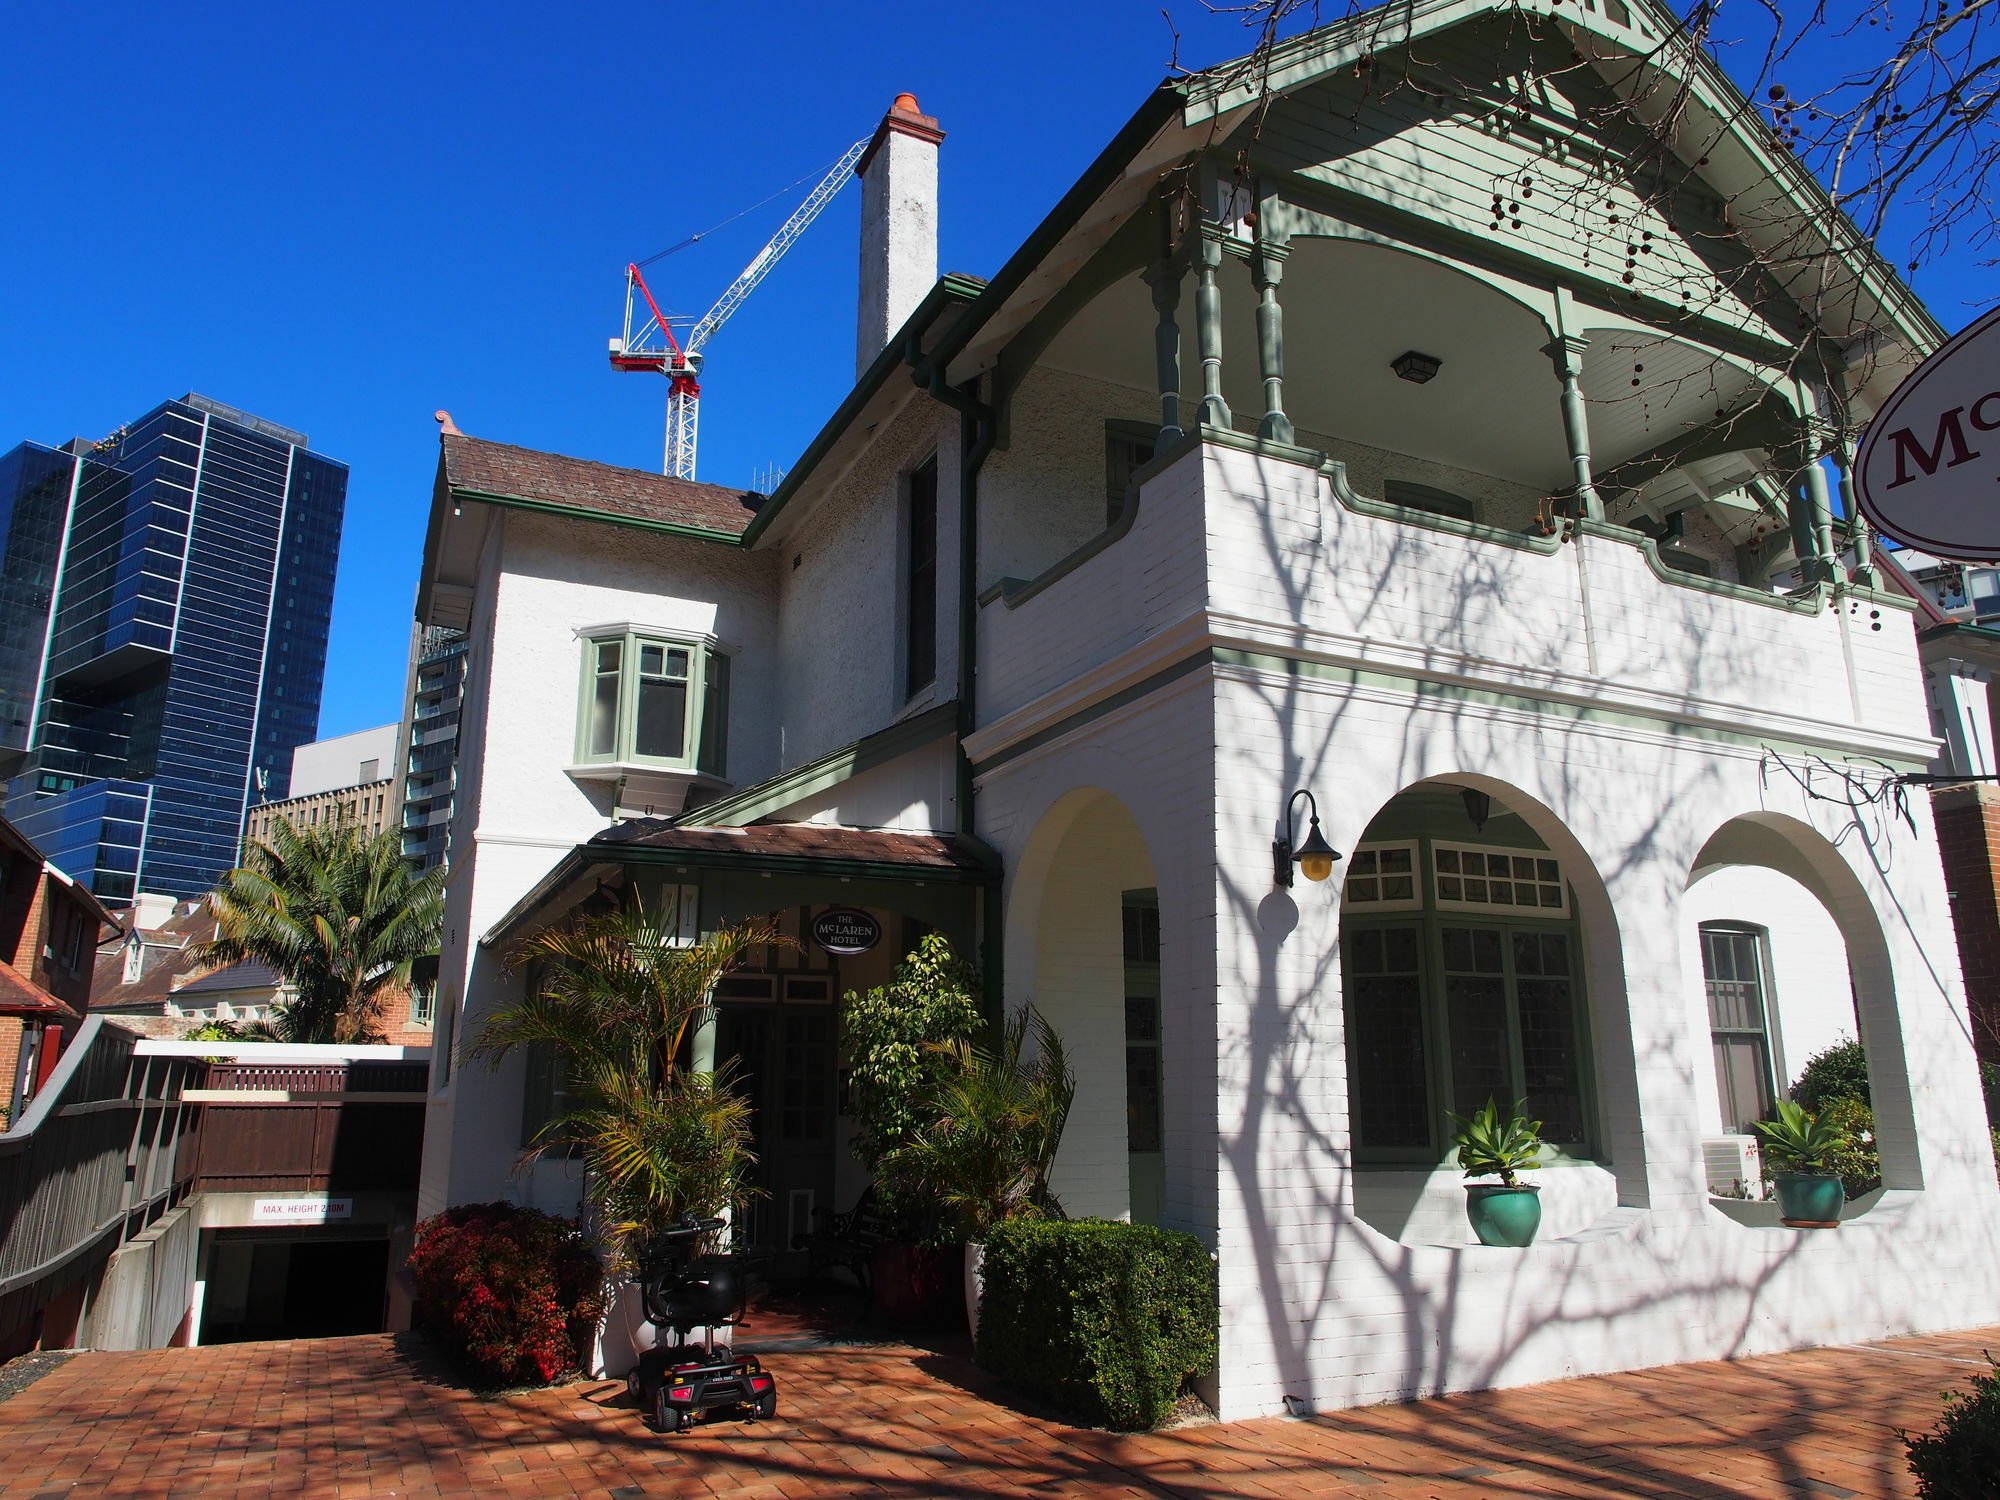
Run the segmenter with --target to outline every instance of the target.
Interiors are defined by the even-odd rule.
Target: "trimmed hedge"
[[[1212,1370],[1217,1353],[1217,1285],[1214,1265],[1206,1248],[1191,1235],[1145,1226],[1099,1220],[1051,1221],[1013,1220],[996,1227],[985,1248],[982,1306],[976,1356],[981,1367],[1048,1399],[1081,1422],[1128,1430],[1149,1429],[1164,1420],[1190,1378]]]

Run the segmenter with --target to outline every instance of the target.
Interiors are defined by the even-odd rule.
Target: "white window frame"
[[[625,765],[686,771],[723,779],[728,756],[727,711],[731,687],[725,683],[721,694],[723,719],[719,765],[701,765],[712,661],[722,663],[721,670],[733,676],[734,649],[709,634],[624,622],[579,628],[575,633],[581,645],[574,751],[576,768]],[[643,756],[636,749],[640,650],[648,645],[689,654],[681,756]],[[592,750],[592,717],[599,647],[614,643],[620,646],[617,703],[611,750]]]
[[[1341,904],[1343,911],[1358,915],[1420,911],[1424,908],[1425,872],[1420,839],[1363,843],[1355,847],[1343,876]],[[1397,850],[1409,852],[1411,865],[1412,895],[1408,898],[1381,900],[1355,900],[1352,895],[1353,883],[1357,876],[1355,859],[1363,854]],[[1381,878],[1362,874],[1360,879]]]
[[[1440,911],[1481,914],[1491,917],[1530,917],[1555,921],[1568,920],[1572,914],[1569,884],[1560,859],[1548,850],[1466,843],[1461,841],[1432,839],[1431,844],[1431,865],[1429,873],[1433,908]],[[1440,871],[1438,854],[1446,850],[1507,858],[1511,861],[1524,858],[1555,864],[1556,878],[1553,883],[1537,874],[1535,882],[1538,886],[1556,884],[1562,903],[1557,906],[1528,906],[1450,899],[1443,896],[1440,883],[1443,879],[1466,878],[1461,874]],[[1507,878],[1510,884],[1516,879],[1510,874]]]

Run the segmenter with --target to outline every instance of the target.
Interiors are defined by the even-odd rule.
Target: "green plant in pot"
[[[1754,1122],[1777,1191],[1783,1224],[1800,1228],[1837,1228],[1845,1191],[1840,1173],[1841,1162],[1854,1145],[1851,1133],[1832,1118],[1832,1111],[1816,1116],[1790,1100],[1777,1103],[1777,1120]]]
[[[977,972],[937,933],[926,935],[898,967],[890,984],[843,997],[843,1054],[858,1131],[852,1149],[875,1177],[874,1199],[892,1238],[876,1251],[869,1275],[876,1313],[891,1323],[934,1324],[955,1318],[962,1278],[953,1217],[937,1194],[919,1182],[897,1179],[883,1169],[886,1158],[911,1142],[931,1118],[926,1103],[936,1097],[953,1065],[949,1053],[939,1049],[978,1036],[983,1029]]]
[[[1539,1167],[1542,1147],[1541,1122],[1526,1116],[1524,1100],[1505,1110],[1491,1097],[1484,1106],[1469,1116],[1451,1116],[1456,1128],[1452,1137],[1459,1165],[1467,1178],[1498,1177],[1498,1182],[1466,1182],[1468,1217],[1481,1245],[1522,1249],[1533,1242],[1542,1218],[1537,1185],[1520,1181],[1516,1174]]]
[[[920,1195],[942,1206],[954,1231],[965,1242],[964,1287],[968,1325],[977,1338],[982,1248],[994,1227],[1010,1219],[1063,1217],[1048,1182],[1077,1087],[1058,1032],[1031,1004],[979,1045],[960,1039],[930,1046],[946,1065],[924,1101],[925,1123],[906,1143],[884,1157],[883,1176],[898,1192]]]

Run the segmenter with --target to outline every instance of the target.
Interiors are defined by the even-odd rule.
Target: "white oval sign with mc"
[[[1880,531],[1899,541],[1946,558],[1973,561],[2000,558],[2000,308],[1970,325],[1933,354],[1894,391],[1867,429],[1857,455],[1855,476],[1861,509]]]

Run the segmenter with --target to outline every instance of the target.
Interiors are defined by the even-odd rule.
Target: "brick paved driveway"
[[[1906,1496],[1913,1493],[1892,1427],[1926,1428],[1936,1417],[1939,1390],[1977,1371],[1982,1348],[2000,1349],[1999,1329],[1636,1373],[1297,1420],[1266,1420],[1131,1438],[1072,1428],[1009,1408],[1006,1394],[961,1360],[904,1347],[768,1355],[782,1382],[784,1406],[774,1423],[719,1423],[678,1439],[648,1434],[616,1385],[595,1383],[482,1401],[439,1381],[387,1337],[79,1356],[0,1406],[0,1494],[11,1500],[47,1497],[481,1496],[906,1497],[1004,1496],[1265,1497],[1662,1497]]]

